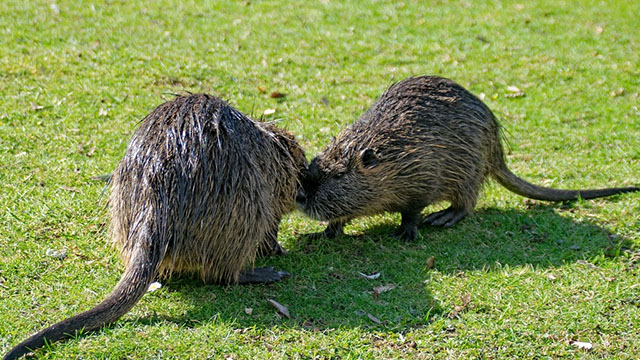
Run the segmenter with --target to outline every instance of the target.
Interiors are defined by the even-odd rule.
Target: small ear
[[[379,160],[378,156],[376,155],[374,150],[369,148],[366,149],[360,152],[360,160],[364,167],[368,168],[372,168],[376,166],[378,164]]]

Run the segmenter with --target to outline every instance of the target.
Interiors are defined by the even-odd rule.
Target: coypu
[[[500,126],[489,108],[478,98],[456,83],[448,79],[430,76],[409,78],[392,85],[360,119],[346,128],[310,163],[297,199],[298,207],[310,217],[330,222],[322,233],[312,235],[332,237],[341,234],[344,224],[355,217],[391,211],[401,213],[402,221],[396,235],[406,240],[415,240],[418,235],[418,225],[423,208],[440,201],[450,201],[451,207],[428,215],[422,222],[436,226],[450,227],[472,212],[481,186],[489,175],[511,191],[523,196],[539,200],[562,201],[597,198],[620,193],[640,190],[636,187],[589,190],[558,190],[537,186],[517,177],[507,168],[501,142]]]
[[[177,273],[198,275],[204,282],[226,284],[275,282],[289,274],[269,268],[242,271],[252,265],[257,254],[282,253],[282,249],[276,240],[279,223],[283,214],[295,208],[295,197],[299,186],[301,170],[307,166],[304,152],[289,133],[270,124],[255,122],[218,98],[203,93],[178,97],[159,106],[144,118],[132,137],[125,155],[112,175],[109,200],[110,236],[120,249],[126,270],[108,298],[90,310],[57,323],[35,334],[12,349],[4,359],[17,358],[46,344],[73,336],[79,330],[91,331],[113,322],[130,310],[147,291],[151,282],[157,277],[168,277]]]

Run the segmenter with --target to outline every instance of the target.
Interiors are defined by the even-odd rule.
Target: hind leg
[[[239,274],[238,283],[241,284],[266,284],[276,282],[290,277],[290,273],[283,271],[277,271],[272,267],[263,267],[246,270]],[[281,246],[277,240],[278,226],[276,225],[266,233],[266,239],[259,245],[258,252],[258,256],[265,256],[284,255],[288,252]]]
[[[482,182],[477,180],[484,177],[479,175],[469,179],[458,188],[457,192],[450,197],[451,206],[446,209],[430,214],[423,220],[423,224],[426,224],[434,226],[441,226],[447,228],[451,227],[460,221],[468,215],[471,214],[475,206],[477,199],[477,195]]]

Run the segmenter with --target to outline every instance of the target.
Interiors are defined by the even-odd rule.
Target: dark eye
[[[335,176],[335,178],[339,179],[343,177],[346,173],[346,171],[344,171],[337,173]]]

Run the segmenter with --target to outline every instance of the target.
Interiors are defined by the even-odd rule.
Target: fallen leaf
[[[58,251],[51,249],[49,249],[46,251],[46,255],[61,260],[65,259],[67,255],[67,251],[68,250],[64,249]]]
[[[394,284],[388,284],[386,285],[377,287],[373,289],[373,295],[375,299],[377,299],[379,294],[390,291],[396,287]]]
[[[471,294],[469,293],[466,294],[461,296],[460,298],[462,302],[462,305],[466,308],[471,301]]]
[[[369,313],[367,315],[370,320],[377,324],[382,324],[382,322],[376,317]]]
[[[449,326],[445,328],[445,331],[448,333],[455,333],[456,331],[457,330],[453,327],[451,326]]]
[[[434,267],[435,263],[435,257],[433,256],[431,256],[427,259],[426,264],[426,269],[432,269]]]
[[[551,281],[553,281],[557,279],[557,278],[554,274],[551,274],[547,275],[547,278]]]
[[[276,111],[276,109],[268,109],[264,110],[263,114],[266,115],[270,115],[275,113]]]
[[[593,345],[591,343],[587,342],[574,341],[570,343],[572,345],[578,347],[578,348],[587,350],[592,349]]]
[[[272,98],[281,98],[286,97],[287,94],[275,91],[269,94],[271,95],[268,95]]]
[[[271,299],[267,299],[269,303],[277,309],[279,314],[287,318],[291,318],[291,317],[287,308],[286,307]]]
[[[576,263],[581,265],[586,266],[592,269],[596,269],[599,268],[595,265],[588,262],[584,260],[577,260]]]
[[[31,104],[30,102],[31,108],[33,111],[37,111],[41,110],[45,108],[45,106],[37,105],[36,104],[32,102]]]
[[[154,282],[149,285],[147,292],[153,292],[161,288],[162,284],[158,282]]]
[[[244,309],[245,314],[250,315],[252,315],[253,309],[249,307],[248,307]]]
[[[261,86],[258,86],[257,88],[260,93],[265,93],[266,91],[265,87]]]
[[[83,254],[80,249],[76,246],[71,246],[72,253],[76,256],[84,260],[88,260],[90,258],[89,257]],[[94,231],[96,227],[95,224],[87,226],[89,227],[86,228],[91,231]]]
[[[525,95],[524,91],[519,88],[515,86],[509,86],[508,85],[507,90],[509,93],[505,95],[506,97],[511,98],[521,97],[525,96]]]
[[[471,302],[471,295],[472,294],[468,293],[460,296],[461,305],[455,305],[453,310],[448,314],[448,317],[452,319],[457,317],[460,313],[466,311],[470,302]]]
[[[595,27],[594,31],[596,35],[600,35],[603,31],[604,30],[602,26],[596,26],[596,29]]]
[[[103,108],[102,107],[99,111],[99,116],[106,116],[108,114],[108,110],[107,110]]]
[[[366,312],[362,310],[356,310],[354,313],[359,316],[363,316],[366,315]]]
[[[359,275],[365,278],[372,280],[376,279],[382,274],[379,272],[373,273],[368,275],[364,273],[360,272],[358,272]]]
[[[610,91],[610,96],[613,97],[618,97],[624,95],[625,91],[625,89],[623,88],[619,88],[615,90],[611,92]]]

